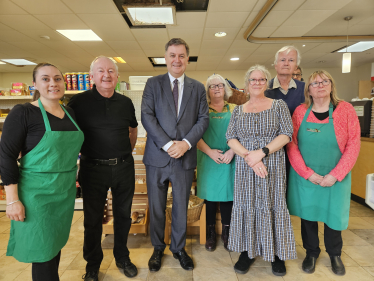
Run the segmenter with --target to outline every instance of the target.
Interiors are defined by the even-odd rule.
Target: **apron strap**
[[[60,104],[61,108],[64,110],[65,114],[69,117],[73,124],[77,127],[78,131],[81,131],[79,127],[72,117],[70,115],[66,109]]]
[[[41,102],[39,98],[38,101],[39,107],[42,113],[43,119],[45,126],[46,131],[51,131],[51,129],[48,117],[42,103]]]
[[[330,101],[329,108],[329,123],[332,122],[333,122],[333,116],[332,118],[333,110],[333,105]],[[307,117],[308,117],[313,105],[313,103],[311,103],[310,107],[308,109],[305,114],[302,122],[306,121]]]

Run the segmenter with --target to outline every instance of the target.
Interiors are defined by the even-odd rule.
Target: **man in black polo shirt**
[[[129,98],[114,91],[118,78],[118,68],[108,57],[99,56],[91,63],[90,76],[95,84],[92,90],[88,90],[73,97],[68,104],[75,112],[77,122],[84,134],[85,140],[81,149],[81,163],[79,181],[83,191],[84,223],[85,227],[83,253],[84,257],[87,262],[86,273],[83,277],[85,281],[98,281],[98,275],[103,256],[101,245],[103,211],[107,196],[107,190],[111,188],[113,199],[114,231],[114,255],[117,267],[122,269],[127,277],[133,277],[137,275],[137,268],[130,260],[127,245],[128,234],[131,226],[131,208],[135,185],[134,161],[132,155],[132,151],[135,145],[137,137],[137,121],[135,115],[135,110],[132,102]]]

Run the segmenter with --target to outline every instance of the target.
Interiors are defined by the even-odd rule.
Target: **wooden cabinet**
[[[359,97],[360,99],[365,98],[371,98],[371,91],[373,87],[374,89],[374,81],[366,80],[361,80],[363,81],[359,81]]]

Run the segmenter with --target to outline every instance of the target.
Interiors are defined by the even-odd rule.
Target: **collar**
[[[228,102],[226,101],[224,101],[224,105],[223,108],[225,108],[228,104]],[[209,109],[211,109],[215,111],[215,109],[211,108],[209,103]]]
[[[94,95],[97,100],[107,99],[112,100],[117,100],[117,95],[115,94],[117,94],[114,90],[114,94],[109,98],[106,98],[99,93],[96,88],[96,86],[94,83],[92,90],[92,91]]]
[[[279,80],[277,76],[276,75],[273,81],[273,89],[280,88],[281,88],[281,86]],[[294,80],[291,77],[290,83],[289,81],[288,89],[293,88],[297,89],[297,86]]]
[[[185,84],[184,83],[185,74],[184,74],[180,77],[179,78],[175,78],[168,72],[169,79],[171,83],[172,86],[175,79],[178,79],[178,83],[181,85]]]

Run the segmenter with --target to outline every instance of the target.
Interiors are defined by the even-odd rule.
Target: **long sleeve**
[[[311,168],[307,167],[304,160],[298,147],[298,142],[297,138],[300,127],[303,119],[306,112],[304,105],[301,105],[296,108],[292,117],[293,127],[292,141],[287,144],[287,155],[291,164],[293,168],[299,175],[305,179],[307,179],[315,172]]]

